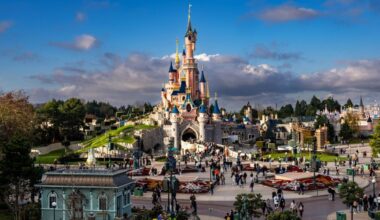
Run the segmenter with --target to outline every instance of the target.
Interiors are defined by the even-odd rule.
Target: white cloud
[[[202,54],[195,55],[194,58],[200,61],[207,62],[208,62],[212,59],[220,56],[220,54],[209,54],[209,55],[205,53],[200,53]]]
[[[98,45],[98,41],[94,36],[87,34],[82,34],[84,35],[77,36],[74,40],[74,42],[55,42],[51,43],[51,45],[63,48],[76,50],[81,51],[86,51],[91,49]]]
[[[284,22],[294,20],[302,20],[309,19],[315,17],[319,14],[316,10],[308,8],[290,6],[288,5],[283,5],[278,7],[267,9],[260,13],[259,16],[261,19],[272,22]]]
[[[14,24],[10,21],[0,21],[0,33],[3,33],[4,32],[12,26]]]
[[[85,13],[81,12],[77,12],[75,17],[76,21],[81,22],[85,21],[87,17]]]

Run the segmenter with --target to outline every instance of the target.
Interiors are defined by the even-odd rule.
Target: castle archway
[[[183,132],[182,137],[182,141],[189,141],[196,140],[197,138],[197,134],[193,129],[189,128],[188,128]]]

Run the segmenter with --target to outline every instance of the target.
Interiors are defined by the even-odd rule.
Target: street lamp
[[[51,204],[51,205],[53,208],[53,219],[55,220],[55,210],[57,206],[57,204],[54,200]]]
[[[373,197],[376,197],[375,189],[376,179],[374,175],[371,181],[373,186]]]

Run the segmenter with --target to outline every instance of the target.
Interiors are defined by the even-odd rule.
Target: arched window
[[[56,208],[57,206],[57,195],[53,190],[50,194],[49,192],[48,198],[49,204],[49,208]],[[54,205],[55,203],[55,207]]]
[[[99,197],[99,210],[105,210],[109,209],[107,207],[107,198],[105,194],[104,193],[103,191],[102,193]]]

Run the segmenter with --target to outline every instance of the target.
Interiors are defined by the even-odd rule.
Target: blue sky
[[[257,103],[270,104],[291,101],[298,97],[310,99],[310,94],[328,95],[333,93],[337,98],[345,99],[350,96],[355,99],[361,95],[368,96],[368,101],[375,100],[379,89],[376,85],[366,86],[367,81],[372,82],[380,77],[379,62],[380,40],[380,3],[375,0],[327,0],[305,1],[229,0],[208,1],[192,0],[192,22],[199,34],[196,53],[208,57],[214,55],[219,57],[199,61],[205,63],[205,70],[209,72],[210,84],[225,98],[226,102],[245,102],[249,100]],[[82,1],[1,1],[0,6],[0,89],[4,91],[19,89],[24,89],[31,97],[32,101],[41,102],[53,97],[64,98],[71,96],[78,96],[85,99],[102,99],[118,105],[136,102],[140,99],[155,102],[159,99],[159,89],[165,78],[170,59],[164,57],[175,52],[175,39],[179,38],[181,47],[186,26],[189,1],[180,0],[142,1],[129,1],[86,0]],[[226,83],[223,79],[235,74],[241,74],[237,78],[251,77],[247,85],[248,91],[240,95],[241,82]],[[273,79],[284,79],[286,84],[267,90],[265,85],[271,85]],[[114,89],[110,81],[108,85],[97,80],[126,80],[121,86]],[[339,80],[333,84],[329,80],[312,85],[308,85],[310,79],[318,80],[322,77]],[[147,89],[141,80],[150,77],[152,85]],[[255,67],[253,72],[245,71],[251,67]],[[87,79],[86,85],[77,83]],[[221,62],[228,58],[227,62]]]

